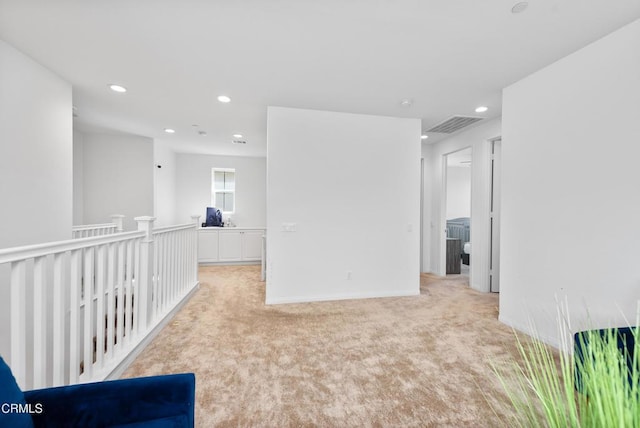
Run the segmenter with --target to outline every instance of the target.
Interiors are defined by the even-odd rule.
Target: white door
[[[499,292],[500,288],[499,274],[500,268],[500,205],[501,175],[501,138],[491,142],[492,147],[491,160],[491,195],[490,216],[491,238],[490,261],[490,292]]]

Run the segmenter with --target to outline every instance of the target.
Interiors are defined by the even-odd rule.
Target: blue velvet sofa
[[[194,374],[178,374],[100,382],[42,389],[22,392],[19,388],[9,368],[0,356],[0,427],[136,427],[194,427],[195,379]]]
[[[593,354],[589,353],[590,340],[596,340],[596,346],[600,348],[610,340],[615,340],[618,350],[626,359],[628,374],[628,380],[631,385],[633,381],[632,373],[640,368],[634,366],[634,361],[637,365],[637,359],[634,359],[635,353],[639,351],[640,346],[637,342],[636,336],[640,330],[636,327],[622,327],[618,328],[610,328],[595,330],[590,330],[574,333],[575,380],[575,387],[578,392],[585,393],[585,387],[583,383],[583,367],[589,364],[589,358],[593,359]]]

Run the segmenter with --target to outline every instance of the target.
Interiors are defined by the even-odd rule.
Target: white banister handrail
[[[118,234],[106,235],[75,239],[42,244],[38,244],[20,247],[9,248],[0,250],[0,264],[7,263],[63,252],[92,247],[98,245],[109,244],[136,238],[144,237],[146,233],[138,231],[131,231]]]
[[[168,232],[194,228],[194,224],[192,223],[189,223],[185,224],[172,226],[168,226],[156,228],[153,229],[153,234],[165,233]]]
[[[81,225],[76,225],[72,226],[72,231],[92,230],[95,229],[104,229],[115,228],[117,224],[113,223],[105,223],[101,224],[97,224]]]

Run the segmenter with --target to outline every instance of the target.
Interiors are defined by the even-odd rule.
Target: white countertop
[[[204,231],[223,231],[228,230],[226,231],[243,230],[266,230],[266,227],[200,227],[199,230]]]

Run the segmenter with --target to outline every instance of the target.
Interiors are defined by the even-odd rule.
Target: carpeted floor
[[[498,295],[474,292],[466,284],[468,278],[460,275],[445,279],[425,274],[421,275],[421,295],[414,297],[372,299],[269,306],[264,306],[264,287],[258,266],[219,266],[200,268],[201,289],[129,368],[124,377],[189,372],[196,373],[196,423],[197,427],[236,426],[283,427],[292,426],[348,427],[471,426],[503,426],[509,414],[500,386],[488,363],[501,361],[516,353],[512,331],[497,321]],[[487,403],[485,396],[495,397],[498,417]]]

